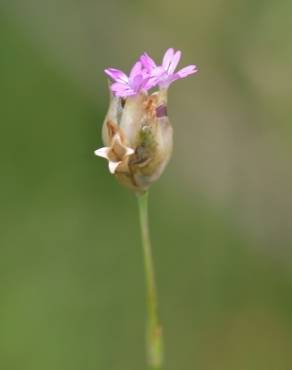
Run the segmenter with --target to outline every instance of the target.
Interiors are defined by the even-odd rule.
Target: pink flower
[[[112,68],[105,69],[105,73],[115,81],[111,86],[111,89],[114,94],[119,97],[124,97],[132,96],[137,94],[143,90],[147,90],[155,85],[155,79],[147,73],[147,71],[143,68],[142,64],[139,60],[133,67],[128,77],[125,73],[120,70]]]
[[[166,52],[163,58],[162,64],[161,66],[157,66],[153,59],[145,52],[140,58],[141,63],[146,70],[158,84],[160,88],[168,88],[170,84],[176,80],[184,78],[198,71],[196,65],[190,65],[182,69],[177,72],[175,70],[181,58],[181,51],[175,51],[172,47],[166,51]]]

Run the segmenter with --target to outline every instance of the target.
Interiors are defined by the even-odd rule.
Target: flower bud
[[[105,147],[95,151],[96,155],[106,158],[109,163],[109,170],[117,179],[121,184],[137,192],[142,192],[147,190],[151,184],[159,178],[167,164],[171,156],[173,144],[173,131],[167,115],[167,90],[163,89],[150,95],[146,91],[142,91],[137,94],[123,98],[111,94],[111,99],[108,111],[102,129],[102,136]]]

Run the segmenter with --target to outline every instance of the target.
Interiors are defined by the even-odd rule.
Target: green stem
[[[147,323],[146,339],[148,359],[150,370],[161,370],[163,358],[162,351],[162,331],[158,317],[158,311],[156,287],[152,253],[149,230],[148,215],[148,191],[143,194],[138,196],[138,200],[140,220],[145,267],[146,281],[148,314]]]

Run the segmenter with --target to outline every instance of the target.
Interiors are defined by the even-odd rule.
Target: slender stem
[[[162,331],[158,317],[158,311],[156,287],[152,253],[151,248],[151,244],[149,231],[148,214],[148,192],[138,196],[138,201],[143,248],[145,268],[146,280],[148,315],[147,322],[146,339],[148,359],[150,370],[161,370],[163,358],[162,349]]]

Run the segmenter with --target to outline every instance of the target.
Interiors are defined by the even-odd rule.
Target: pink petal
[[[145,81],[142,75],[140,74],[141,75],[137,75],[132,79],[131,84],[131,86],[134,91],[138,92],[143,88],[144,82]],[[148,81],[148,78],[147,79]]]
[[[111,85],[111,89],[114,94],[119,97],[125,97],[130,96],[135,94],[135,91],[129,86],[125,84],[122,84],[118,82],[115,83]]]
[[[137,94],[137,92],[133,90],[128,90],[130,91],[127,91],[123,93],[122,92],[116,93],[116,96],[124,98],[131,96],[133,96]]]
[[[114,91],[125,91],[131,89],[131,87],[127,84],[122,83],[118,82],[111,84],[111,90]]]
[[[126,99],[125,98],[136,95],[136,92],[132,91],[128,91],[130,92],[114,92],[114,95],[117,97],[122,98]]]
[[[176,73],[179,77],[180,78],[184,78],[188,76],[197,72],[198,72],[198,70],[196,66],[194,65],[190,65],[186,67],[185,67]]]
[[[129,87],[115,86],[112,90],[115,96],[120,97],[125,97],[135,95],[137,92],[133,90],[133,89]]]
[[[177,74],[174,74],[170,75],[162,76],[160,80],[159,81],[159,86],[162,88],[167,88],[176,80],[180,78]]]
[[[150,77],[144,80],[142,89],[143,88],[147,90],[148,90],[154,87],[158,84],[159,80],[159,77],[157,77],[153,76],[155,77]]]
[[[168,69],[168,71],[170,74],[174,73],[175,70],[181,58],[181,51],[177,51],[174,55]]]
[[[131,70],[129,77],[129,80],[133,80],[136,76],[141,74],[142,70],[142,65],[140,61],[139,61],[137,62],[136,62]]]
[[[163,60],[162,65],[165,70],[169,70],[168,69],[171,63],[172,59],[174,55],[174,50],[173,48],[169,48],[166,52],[163,58]]]
[[[152,58],[146,53],[145,52],[142,56],[141,54],[140,60],[144,68],[145,68],[150,74],[152,70],[157,67],[156,64]]]
[[[124,72],[120,70],[112,68],[105,69],[105,73],[114,80],[118,82],[123,82],[127,83],[128,82],[128,78]]]

